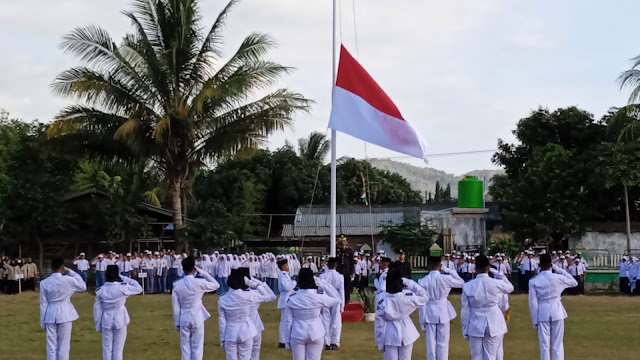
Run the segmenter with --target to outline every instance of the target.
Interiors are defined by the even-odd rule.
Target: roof
[[[406,215],[411,214],[419,216],[424,212],[439,212],[457,207],[455,202],[440,204],[394,205],[379,205],[375,206],[353,205],[337,206],[336,229],[338,234],[353,235],[377,235],[381,233],[385,224],[397,225],[403,223]],[[330,211],[327,205],[310,205],[298,207],[293,224],[284,224],[281,236],[286,238],[307,236],[314,237],[324,237],[330,235]],[[501,221],[499,203],[486,203],[489,212],[485,215],[488,221]]]
[[[63,198],[63,201],[67,201],[79,198],[89,194],[91,196],[96,195],[104,196],[105,197],[110,195],[106,192],[96,188],[92,186],[80,190],[66,194]],[[173,217],[173,211],[168,209],[163,208],[147,203],[141,202],[137,205],[140,209],[152,212],[161,215],[169,217]]]

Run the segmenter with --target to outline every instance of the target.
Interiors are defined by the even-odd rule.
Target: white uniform
[[[198,269],[197,273],[204,278],[197,278],[192,275],[188,275],[174,283],[172,295],[172,304],[175,328],[180,332],[180,343],[182,356],[182,360],[201,360],[203,356],[204,330],[204,321],[210,317],[210,315],[202,303],[202,298],[205,293],[216,291],[219,287],[219,283],[207,273]]]
[[[450,321],[456,317],[456,313],[453,307],[447,298],[452,288],[461,288],[465,281],[454,271],[449,268],[443,268],[446,274],[442,274],[438,271],[432,271],[426,276],[419,280],[418,284],[424,288],[429,298],[428,304],[420,308],[420,322],[422,329],[426,332],[427,360],[443,360],[448,359],[450,332]]]
[[[252,359],[254,340],[260,333],[263,328],[258,330],[255,316],[257,312],[257,307],[262,302],[267,302],[275,300],[276,296],[273,292],[266,284],[254,279],[249,281],[251,281],[255,289],[240,290],[230,289],[227,293],[220,297],[218,304],[220,337],[221,345],[225,351],[227,360],[248,360]],[[259,325],[262,325],[261,320]]]
[[[506,321],[500,307],[505,294],[511,293],[515,288],[503,275],[497,274],[495,279],[490,277],[486,274],[482,273],[472,280],[463,285],[461,319],[463,337],[469,341],[472,360],[495,360],[500,342],[507,331]]]
[[[323,291],[316,289],[301,289],[290,296],[283,312],[285,319],[285,344],[288,349],[291,349],[293,356],[293,360],[319,360],[323,347],[324,337],[326,333],[324,325],[322,321],[321,312],[322,308],[332,307],[336,305],[340,304],[341,299],[331,285],[320,279],[316,278],[316,283]]]
[[[89,261],[85,259],[77,259],[75,260],[74,260],[73,264],[77,266],[78,271],[88,271],[90,267]]]
[[[277,307],[281,310],[285,308],[288,299],[290,295],[292,295],[297,284],[297,282],[291,279],[288,272],[284,271],[280,271],[278,278],[278,288],[280,292]],[[279,343],[284,344],[285,342],[285,332],[286,332],[284,311],[281,311],[281,318],[279,328]]]
[[[407,279],[402,279],[407,290],[393,294],[385,292],[381,294],[376,306],[376,314],[374,326],[374,330],[375,340],[379,348],[383,353],[383,360],[410,360],[412,351],[413,343],[419,338],[419,334],[412,321],[409,316],[418,308],[425,305],[429,300],[427,293],[424,289],[415,282]]]
[[[322,313],[323,319],[327,332],[325,335],[325,345],[336,345],[340,346],[340,342],[342,326],[341,314],[344,310],[345,303],[344,286],[344,275],[339,273],[334,269],[327,269],[324,273],[320,275],[320,278],[332,286],[337,293],[340,299],[340,303],[332,307],[322,309]]]
[[[311,269],[314,274],[318,272],[318,270],[317,265],[313,262],[305,262],[303,266],[301,267],[306,268],[307,268]]]
[[[543,271],[531,280],[529,286],[529,303],[530,311],[534,327],[537,329],[540,346],[540,352],[541,360],[564,360],[563,338],[564,332],[564,319],[568,316],[561,302],[561,294],[565,289],[574,287],[579,284],[570,274],[554,265],[555,274],[550,271]]]
[[[142,287],[136,280],[122,276],[121,278],[123,282],[108,282],[97,291],[94,307],[94,316],[95,330],[102,333],[103,360],[123,360],[123,351],[127,335],[127,326],[130,320],[125,304],[127,297],[133,295],[142,293]]]
[[[78,314],[70,301],[70,299],[74,292],[79,292],[86,291],[86,284],[80,275],[72,271],[68,271],[68,274],[54,273],[49,277],[40,283],[40,325],[46,332],[46,338],[47,360],[65,360],[69,358],[72,322],[79,318]]]
[[[388,272],[388,268],[382,270],[379,276],[375,279],[374,280],[374,286],[376,289],[376,302],[378,301],[379,295],[386,291],[386,279]]]

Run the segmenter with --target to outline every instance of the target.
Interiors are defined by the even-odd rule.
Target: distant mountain
[[[369,161],[375,168],[397,173],[404,177],[410,184],[414,190],[419,191],[423,194],[428,191],[435,193],[436,182],[439,181],[442,187],[446,188],[447,184],[451,185],[453,198],[457,198],[458,188],[458,182],[464,176],[457,176],[436,169],[425,167],[417,167],[406,163],[385,159],[370,159]],[[491,183],[491,178],[497,174],[503,174],[504,170],[473,170],[464,175],[475,175],[481,180],[487,179],[486,189]]]

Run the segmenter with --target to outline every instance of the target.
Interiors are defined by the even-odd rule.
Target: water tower
[[[486,231],[485,218],[486,214],[489,210],[485,208],[484,195],[484,183],[475,176],[468,175],[458,182],[458,207],[452,209],[452,213],[453,219],[451,229],[451,239],[456,244],[457,248],[462,250],[475,248],[484,251],[486,243]]]

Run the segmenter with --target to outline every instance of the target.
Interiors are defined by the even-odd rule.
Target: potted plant
[[[373,322],[375,318],[375,312],[376,308],[375,299],[375,292],[370,288],[365,288],[361,296],[363,302],[364,316],[364,320],[368,322]]]

